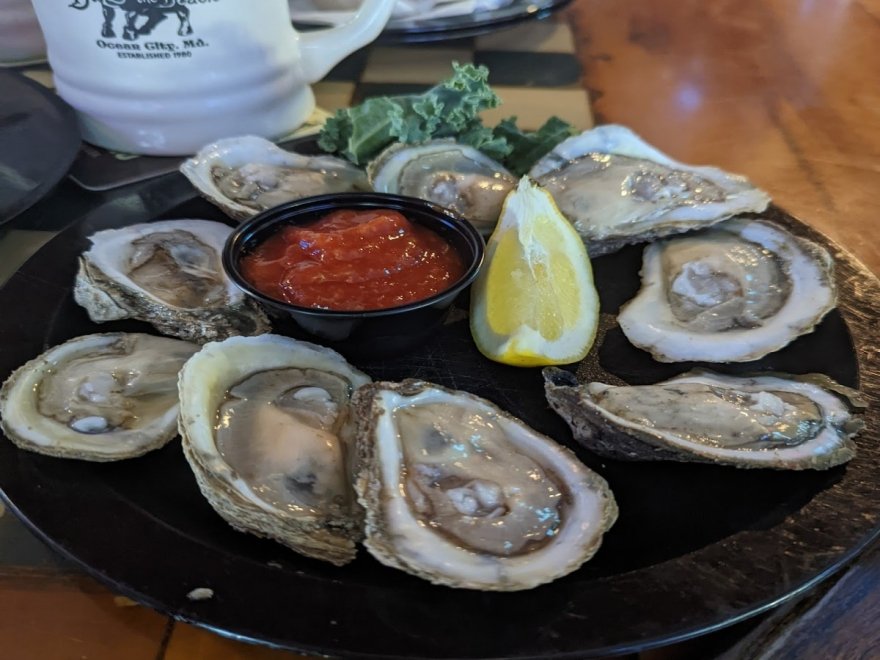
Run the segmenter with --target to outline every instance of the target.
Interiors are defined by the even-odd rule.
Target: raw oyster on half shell
[[[595,554],[605,533],[617,518],[617,507],[605,480],[585,467],[572,453],[481,398],[421,381],[409,380],[399,383],[376,383],[360,388],[352,401],[357,417],[358,474],[355,486],[366,513],[366,547],[380,562],[436,583],[453,587],[500,591],[529,589],[572,572]]]
[[[179,169],[203,196],[233,218],[243,220],[274,206],[306,197],[330,193],[367,191],[371,189],[363,171],[344,160],[328,155],[308,156],[285,150],[266,139],[254,136],[242,136],[220,140],[204,147],[194,156],[183,163]]]
[[[597,454],[619,460],[666,460],[723,464],[743,468],[826,469],[848,461],[855,456],[855,445],[851,439],[864,426],[853,414],[853,408],[865,407],[857,392],[840,385],[823,375],[794,376],[770,375],[735,377],[697,370],[651,386],[613,386],[598,382],[578,385],[574,375],[556,368],[545,368],[545,392],[549,403],[569,424],[576,439]]]
[[[397,194],[420,198],[447,208],[462,216],[483,234],[489,234],[497,223],[505,198],[516,187],[517,181],[504,167],[476,149],[447,139],[426,142],[418,145],[396,144],[384,150],[368,165],[369,180],[376,192]]]
[[[177,379],[180,368],[199,347],[188,342],[143,334],[107,333],[78,337],[52,348],[13,372],[0,390],[0,424],[8,438],[21,448],[53,456],[98,461],[111,461],[139,456],[164,445],[176,435],[178,410]]]
[[[223,224],[204,220],[183,219],[140,224],[98,232],[89,237],[93,246],[80,257],[74,292],[75,301],[87,310],[92,321],[101,322],[130,318],[146,321],[165,334],[202,343],[235,335],[256,335],[271,329],[265,313],[225,275],[220,261],[224,242],[233,229]]]
[[[832,258],[822,246],[793,235],[778,225],[764,220],[733,219],[704,231],[651,244],[643,251],[642,287],[636,296],[622,307],[617,320],[631,343],[649,352],[660,362],[698,361],[719,362],[739,362],[755,360],[782,348],[799,336],[810,332],[837,303]]]
[[[352,429],[349,401],[354,389],[370,381],[368,377],[348,364],[338,353],[326,348],[269,333],[258,337],[237,337],[207,345],[187,362],[180,374],[180,431],[184,453],[201,491],[213,508],[235,529],[271,538],[304,555],[342,565],[355,558],[355,542],[361,538],[362,515],[351,487]]]
[[[604,125],[564,140],[533,166],[528,174],[552,194],[560,210],[573,224],[593,257],[613,252],[626,245],[705,227],[742,213],[763,211],[771,199],[744,178],[713,167],[694,167],[674,160],[648,144],[629,129],[618,125]]]

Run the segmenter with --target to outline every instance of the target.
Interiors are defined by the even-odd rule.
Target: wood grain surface
[[[782,206],[850,250],[876,273],[880,273],[880,223],[880,0],[576,0],[564,14],[573,26],[578,55],[583,67],[582,84],[591,94],[596,123],[613,122],[627,124],[652,143],[682,161],[713,164],[748,175]],[[299,658],[294,654],[247,646],[168,619],[116,596],[60,561],[29,572],[0,573],[0,657],[13,660],[48,659],[219,660]],[[880,658],[880,548],[875,547],[845,570],[802,599],[726,633],[643,654],[652,660],[704,658]]]
[[[874,234],[880,226],[880,58],[875,50],[880,34],[880,3],[876,0],[629,0],[577,0],[569,11],[584,72],[583,83],[590,91],[596,123],[625,123],[657,147],[686,162],[715,164],[746,175],[769,192],[778,204],[845,246],[876,273],[880,271],[880,248]]]
[[[684,162],[715,164],[746,175],[771,194],[776,203],[840,243],[877,274],[880,266],[880,67],[876,46],[880,39],[880,0],[614,0],[576,0],[569,12],[582,65],[584,86],[590,91],[596,123],[626,123],[653,144]],[[653,658],[725,658],[845,659],[880,657],[880,548],[876,546],[850,567],[806,597],[777,611],[729,647],[729,637],[714,646],[694,642],[645,654]]]

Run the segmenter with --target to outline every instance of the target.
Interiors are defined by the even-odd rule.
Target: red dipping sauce
[[[362,311],[392,308],[428,298],[450,287],[465,273],[465,264],[451,244],[434,232],[410,221],[399,212],[386,209],[370,210],[338,210],[308,225],[284,227],[240,260],[242,275],[255,289],[272,298],[299,306],[344,311]]]

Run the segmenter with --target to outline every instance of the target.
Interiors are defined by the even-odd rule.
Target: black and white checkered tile
[[[557,115],[583,130],[593,125],[588,96],[580,84],[581,72],[571,31],[564,18],[557,16],[546,20],[526,22],[515,27],[480,36],[426,44],[402,45],[377,44],[357,52],[338,65],[320,82],[314,85],[318,108],[309,125],[296,134],[314,132],[327,116],[338,108],[349,106],[369,97],[420,92],[451,75],[453,61],[488,66],[490,73],[489,81],[503,102],[500,107],[483,113],[484,123],[491,125],[507,117],[516,116],[523,129],[536,129],[551,115]],[[71,171],[72,178],[88,190],[105,190],[177,170],[180,158],[139,157],[114,153],[85,144]],[[50,87],[52,83],[48,66],[43,64],[17,68],[23,73]]]

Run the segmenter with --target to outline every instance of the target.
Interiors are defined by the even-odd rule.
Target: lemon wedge
[[[516,189],[506,198],[499,221],[487,244],[485,263],[472,288],[470,322],[472,335],[479,350],[489,359],[516,366],[538,366],[570,363],[583,359],[595,340],[599,314],[599,302],[586,249],[576,231],[560,212],[550,194],[524,176]]]

